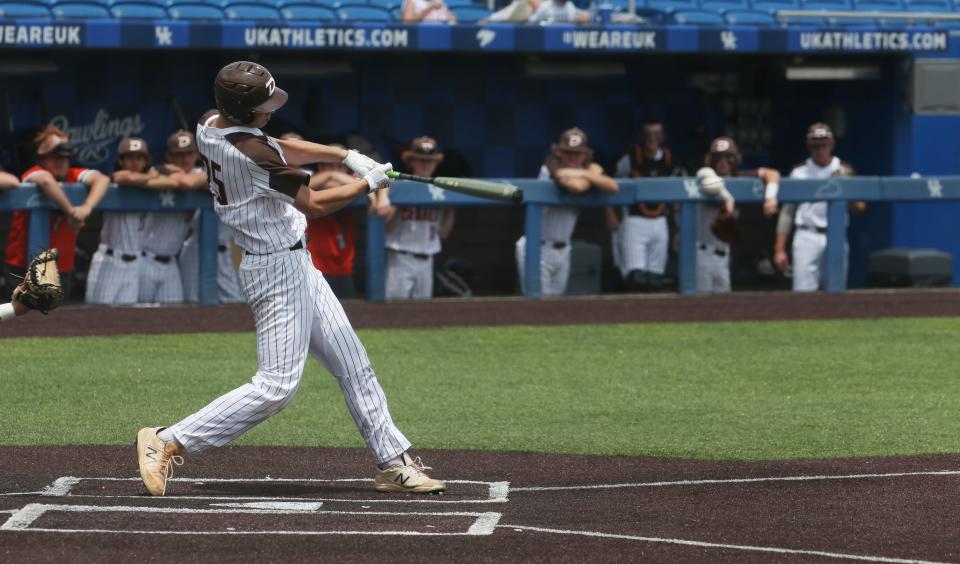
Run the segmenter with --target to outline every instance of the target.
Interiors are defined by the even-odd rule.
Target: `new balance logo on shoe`
[[[402,485],[406,485],[407,481],[409,481],[410,477],[401,473],[397,475],[397,477],[393,481],[398,482]]]
[[[147,458],[154,462],[156,462],[156,455],[158,451],[152,446],[148,446],[147,449],[145,456]]]

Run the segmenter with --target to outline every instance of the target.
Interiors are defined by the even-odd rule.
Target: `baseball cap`
[[[412,159],[433,160],[438,161],[442,160],[444,156],[443,153],[438,151],[438,145],[435,139],[427,136],[422,136],[414,139],[411,143],[410,148],[402,153],[402,159],[405,161]]]
[[[197,150],[196,144],[194,136],[191,132],[184,130],[178,130],[169,136],[166,142],[166,151],[169,153],[183,153],[192,152]]]
[[[575,127],[566,130],[561,135],[558,143],[553,146],[554,150],[582,152],[588,153],[592,150],[589,148],[587,135],[582,129]]]
[[[40,143],[37,149],[37,155],[42,156],[54,154],[62,156],[73,156],[74,152],[74,147],[70,145],[68,137],[57,135],[51,135]]]
[[[118,146],[117,155],[120,156],[128,154],[140,154],[149,157],[150,155],[146,141],[141,138],[135,137],[127,137],[122,140]]]
[[[808,129],[806,137],[808,142],[819,142],[833,140],[834,136],[832,130],[829,125],[821,122],[818,122],[811,125]]]

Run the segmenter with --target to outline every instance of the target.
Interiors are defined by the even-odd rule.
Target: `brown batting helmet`
[[[215,79],[215,98],[219,112],[228,119],[240,124],[246,124],[254,121],[254,112],[267,113],[276,111],[286,103],[288,96],[285,91],[277,87],[271,74],[264,66],[248,61],[239,61],[228,64],[219,71]]]
[[[714,166],[718,158],[722,156],[732,157],[733,170],[738,170],[742,162],[742,157],[735,141],[729,137],[718,137],[711,142],[706,161],[707,166]]]

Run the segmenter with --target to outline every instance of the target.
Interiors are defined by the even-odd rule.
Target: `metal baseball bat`
[[[465,178],[439,177],[434,178],[418,176],[390,171],[386,174],[393,179],[414,181],[431,184],[441,188],[482,198],[499,200],[519,203],[523,202],[523,191],[510,184]]]

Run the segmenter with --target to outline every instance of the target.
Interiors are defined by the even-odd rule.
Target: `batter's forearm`
[[[319,191],[311,190],[306,184],[299,192],[295,203],[300,210],[309,216],[315,218],[335,213],[357,198],[368,192],[368,184],[366,180],[360,180],[353,183]]]
[[[347,156],[347,150],[302,140],[281,140],[277,139],[276,141],[283,150],[285,159],[288,165],[295,166],[317,163],[338,163],[343,161]]]

